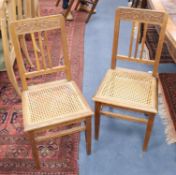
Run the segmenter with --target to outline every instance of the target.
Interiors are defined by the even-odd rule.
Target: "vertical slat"
[[[32,42],[33,44],[34,52],[36,60],[37,71],[38,70],[40,70],[40,63],[38,55],[37,51],[38,53],[37,48],[39,47],[37,47],[34,33],[31,33]]]
[[[23,14],[21,13],[23,13],[22,10],[22,0],[17,0],[17,9],[18,19],[22,19],[23,18]]]
[[[24,6],[25,16],[26,18],[30,18],[32,16],[31,11],[32,11],[31,8],[31,0],[24,0]]]
[[[35,17],[40,16],[39,13],[39,0],[31,0],[31,17]]]
[[[17,5],[15,0],[10,2],[11,6],[10,10],[9,8],[10,11],[8,12],[9,16],[9,17],[11,20],[12,21],[16,20],[17,18],[16,11],[16,7]],[[12,11],[11,12],[11,10],[12,10]]]
[[[42,59],[44,69],[46,69],[47,65],[46,67],[46,60],[44,50],[42,39],[41,32],[38,32],[39,42],[40,48]]]
[[[146,36],[148,25],[146,22],[144,25],[144,30],[143,35],[141,48],[140,55],[140,59],[142,59],[143,55],[144,48],[145,44]]]
[[[20,41],[21,47],[26,58],[31,67],[34,67],[34,65],[33,65],[28,52],[27,46],[25,40],[25,35],[21,35],[23,36],[20,36]]]
[[[47,49],[47,53],[48,57],[49,67],[52,67],[52,61],[51,57],[49,44],[48,41],[47,31],[44,32],[44,37]]]
[[[138,31],[136,40],[135,51],[134,58],[138,57],[137,56],[139,44],[140,34],[140,23],[138,23]]]
[[[130,43],[128,57],[130,58],[132,54],[133,47],[134,33],[135,21],[133,21],[132,24],[132,28],[131,32]]]

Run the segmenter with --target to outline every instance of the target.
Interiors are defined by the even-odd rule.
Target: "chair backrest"
[[[52,15],[54,16],[49,16],[27,19],[21,20],[13,22],[10,26],[10,30],[12,38],[12,42],[14,46],[18,66],[20,75],[22,82],[22,87],[25,91],[28,87],[26,78],[27,79],[44,75],[57,73],[58,72],[64,72],[67,80],[71,80],[70,65],[69,61],[67,43],[66,38],[65,23],[63,15]],[[25,63],[23,59],[23,55],[21,51],[21,44],[27,44],[29,54],[31,59],[35,65],[35,68],[31,70],[25,67]],[[61,50],[63,58],[59,57],[61,53],[54,53]],[[24,40],[23,42],[19,42],[22,37]],[[56,47],[57,45],[57,49],[53,49]]]
[[[167,15],[163,12],[150,10],[146,9],[142,9],[123,7],[119,7],[116,11],[115,17],[114,36],[113,43],[111,68],[114,69],[116,66],[116,62],[119,58],[119,60],[128,61],[145,64],[153,65],[153,76],[157,76],[160,57],[164,40],[165,36],[165,32],[167,21]],[[144,58],[143,54],[145,45],[147,31],[149,24],[152,24],[156,26],[159,30],[159,37],[158,44],[156,50],[155,59],[151,60]],[[124,21],[130,22],[130,25],[127,26],[127,28],[131,28],[130,36],[129,39],[130,39],[129,44],[128,55],[120,55],[118,50],[118,46],[120,46],[119,40],[120,34],[119,36],[120,30],[120,24]],[[137,31],[137,36],[135,39],[135,27],[137,26],[139,30],[142,27],[143,27],[143,31],[140,30]],[[141,44],[139,48],[140,37],[142,37]],[[123,44],[127,45],[127,42]]]

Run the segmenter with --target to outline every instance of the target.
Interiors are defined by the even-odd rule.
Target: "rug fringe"
[[[165,126],[166,142],[169,144],[176,143],[176,131],[172,120],[170,114],[169,109],[167,105],[166,98],[165,100],[164,92],[160,81],[159,83],[159,101],[158,99],[159,105],[158,103],[159,111],[158,109],[159,113],[159,114],[163,122],[163,123]]]

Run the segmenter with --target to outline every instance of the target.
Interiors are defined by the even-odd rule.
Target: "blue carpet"
[[[145,125],[137,124],[120,120],[102,117],[101,119],[100,136],[99,141],[95,141],[94,136],[94,125],[92,131],[92,153],[90,156],[86,156],[84,133],[81,134],[79,168],[80,166],[80,175],[174,175],[176,172],[176,144],[167,145],[165,141],[164,127],[159,116],[156,116],[155,122],[147,153],[142,153],[142,148],[145,129]],[[84,94],[93,110],[94,109],[94,105],[91,99],[102,79],[105,73],[110,66],[111,58],[112,43],[114,22],[114,15],[115,9],[119,6],[127,6],[127,0],[100,0],[100,1],[97,7],[97,13],[92,16],[86,28],[85,41],[84,70],[84,75],[83,88]],[[159,69],[159,72],[176,72],[176,65],[172,64],[162,64]],[[149,66],[142,66],[138,68],[148,71],[152,69]],[[126,44],[125,38],[122,45],[121,52],[125,51]],[[120,61],[119,66],[129,66],[121,62]],[[128,27],[124,27],[124,31],[128,33]]]

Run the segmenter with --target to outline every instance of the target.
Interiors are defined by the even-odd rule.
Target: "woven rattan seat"
[[[133,71],[131,70],[118,68],[118,69],[113,70],[113,69],[108,70],[103,81],[100,86],[94,98],[92,98],[96,101],[100,101],[105,103],[109,103],[113,105],[117,105],[120,107],[126,107],[130,108],[144,111],[148,112],[157,113],[156,100],[155,101],[156,93],[156,79],[151,75],[147,73],[138,71]]]
[[[83,96],[80,94],[76,85],[72,80],[72,82],[68,82],[60,83],[60,81],[56,81],[54,84],[52,81],[51,85],[47,84],[47,86],[43,86],[39,88],[37,88],[37,84],[32,90],[24,91],[23,96],[23,103],[26,107],[25,106],[26,111],[24,111],[24,112],[25,127],[24,125],[25,131],[35,130],[34,129],[50,126],[53,122],[53,124],[60,124],[60,123],[80,118],[84,118],[85,116],[90,115],[92,114],[91,110],[88,108]]]
[[[153,11],[145,9],[130,8],[124,7],[119,7],[116,11],[115,18],[114,33],[112,54],[111,69],[108,70],[93,99],[95,102],[95,137],[97,140],[99,136],[100,120],[101,115],[130,121],[135,122],[146,124],[146,129],[143,146],[143,151],[147,150],[148,145],[151,133],[155,115],[157,114],[158,108],[158,69],[161,52],[164,39],[167,19],[167,15],[163,12]],[[145,58],[144,53],[146,35],[149,24],[155,24],[159,29],[159,37],[158,44],[154,60],[150,60]],[[129,67],[131,62],[134,64],[133,69],[121,68],[118,65],[118,60],[127,62]],[[150,72],[146,72],[141,70],[137,70],[141,64],[151,65],[154,69]],[[129,48],[124,55],[119,54],[120,50],[121,43],[125,44],[125,48],[129,44]],[[131,32],[129,30],[121,39],[121,35],[125,30],[121,30],[124,23]],[[136,116],[132,116],[137,114],[135,113],[143,113],[142,117]],[[118,110],[109,110],[112,108],[118,109]],[[122,42],[124,36],[126,40]],[[124,111],[123,112],[119,112],[119,109]],[[127,40],[129,37],[129,42]]]

